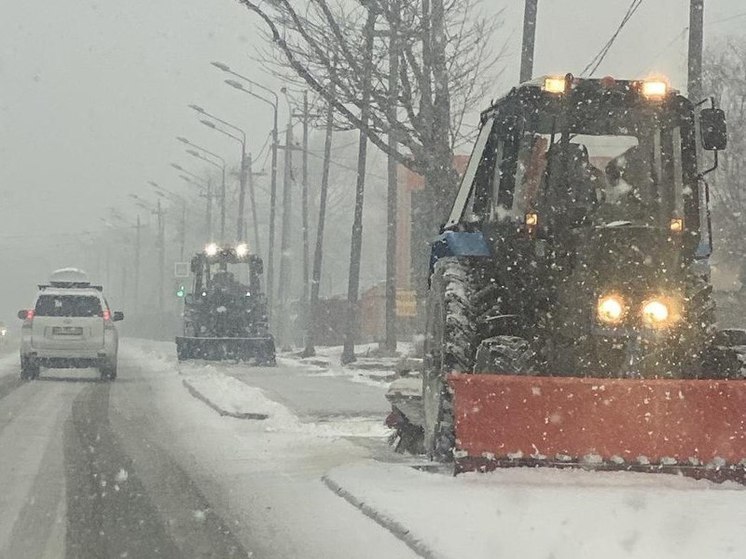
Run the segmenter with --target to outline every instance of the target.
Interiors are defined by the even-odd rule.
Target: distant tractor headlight
[[[599,320],[604,323],[611,324],[617,324],[623,319],[625,312],[625,307],[623,299],[618,295],[607,295],[600,298],[597,305],[597,315]]]
[[[248,244],[244,243],[241,243],[236,246],[236,255],[240,258],[242,258],[248,255],[249,251],[249,249]]]
[[[642,307],[642,318],[644,323],[649,326],[656,327],[661,327],[666,326],[672,322],[673,316],[669,303],[663,300],[655,298],[645,302]]]
[[[217,244],[215,243],[209,243],[205,248],[205,252],[207,256],[213,256],[217,255],[219,248]]]

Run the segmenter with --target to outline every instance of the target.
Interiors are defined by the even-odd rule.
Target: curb
[[[242,413],[232,412],[225,410],[220,407],[199,391],[187,380],[183,378],[182,384],[193,397],[201,401],[220,415],[239,419],[260,420],[268,419],[269,415],[265,414],[248,412]]]
[[[356,497],[326,475],[321,477],[325,485],[337,495],[359,510],[404,543],[419,556],[425,559],[435,559],[439,556],[419,540],[414,537],[408,529],[401,524],[382,514]]]

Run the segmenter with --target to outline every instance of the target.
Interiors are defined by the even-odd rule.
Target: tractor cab
[[[206,246],[204,251],[196,254],[191,261],[191,270],[194,276],[193,293],[197,296],[207,297],[213,291],[226,293],[242,291],[250,297],[252,292],[259,296],[261,292],[261,276],[263,272],[263,262],[258,256],[249,254],[248,245],[240,244],[235,247],[219,247],[215,242]]]
[[[520,85],[482,114],[482,127],[446,228],[460,231],[477,225],[482,230],[488,225],[504,232],[512,230],[537,238],[552,239],[564,238],[574,228],[626,225],[652,227],[677,236],[688,257],[710,254],[709,218],[704,201],[708,195],[697,166],[695,106],[663,81],[641,81],[604,79],[578,79],[568,75],[563,78],[545,77]],[[722,110],[702,109],[702,146],[706,149],[725,148],[725,125]]]

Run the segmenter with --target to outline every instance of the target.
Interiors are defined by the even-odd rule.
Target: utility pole
[[[290,258],[290,239],[292,214],[292,123],[289,119],[286,133],[285,146],[280,147],[285,150],[283,188],[282,215],[280,258],[280,273],[278,291],[278,299],[280,312],[277,316],[278,328],[278,335],[281,346],[288,343],[287,337],[288,333],[287,328],[289,311],[287,298],[290,284],[291,265]]]
[[[355,205],[351,241],[350,263],[348,278],[348,295],[345,340],[341,360],[342,364],[350,363],[356,360],[354,346],[358,330],[357,312],[359,287],[362,244],[364,193],[367,156],[367,139],[365,131],[361,128],[359,135],[359,146],[357,172]],[[363,33],[365,43],[364,52],[361,104],[361,113],[360,120],[367,127],[370,111],[371,83],[374,34],[377,14],[372,4],[368,9],[368,14]]]
[[[220,198],[221,198],[220,231],[220,242],[226,242],[225,234],[226,220],[226,178],[225,165],[223,161],[222,176],[222,182]]]
[[[206,193],[206,229],[207,237],[206,241],[212,241],[213,232],[212,229],[212,207],[213,205],[212,201],[213,197],[212,184],[212,179],[208,178]]]
[[[703,98],[702,73],[703,41],[703,26],[704,0],[690,0],[689,40],[688,45],[688,95],[690,100],[695,103],[700,102]]]
[[[164,308],[165,274],[165,227],[164,212],[161,206],[161,202],[159,197],[157,204],[155,213],[157,217],[158,237],[157,244],[159,253],[158,276],[158,308],[160,317],[159,320],[162,323]]]
[[[247,168],[247,160],[246,156],[245,143],[241,142],[241,155],[239,179],[239,194],[238,205],[237,228],[236,240],[240,242],[245,241],[245,217],[244,219],[247,173],[251,172],[250,168]]]
[[[274,266],[276,207],[277,199],[277,159],[279,143],[278,122],[278,114],[277,99],[275,102],[273,116],[271,163],[270,195],[269,230],[268,264],[267,275],[267,293],[269,317],[271,322],[274,315]]]
[[[306,89],[303,96],[303,105],[302,124],[303,128],[302,177],[302,224],[303,256],[302,269],[303,277],[303,298],[301,306],[302,318],[301,324],[306,325],[308,315],[310,314],[309,305],[309,224],[308,215],[309,211],[308,194],[308,151],[309,129],[309,116],[308,93]]]
[[[258,224],[257,211],[255,192],[254,177],[264,175],[264,173],[253,173],[253,164],[252,153],[247,153],[248,177],[248,184],[252,215],[255,245],[254,252],[256,254],[261,254],[261,248]]]
[[[387,224],[385,310],[385,349],[390,352],[395,352],[397,348],[396,315],[396,265],[397,229],[398,163],[392,154],[397,150],[397,138],[395,125],[398,121],[398,103],[399,45],[398,28],[399,8],[399,0],[390,0],[390,9],[391,17],[389,33],[389,96],[388,107],[389,113],[387,117],[391,126],[388,137],[390,151],[387,162],[387,176],[388,180],[387,195]]]
[[[180,260],[182,263],[184,259],[186,238],[187,222],[187,203],[186,198],[182,198],[182,209],[180,239]]]
[[[303,357],[315,356],[315,325],[314,320],[319,314],[319,300],[320,284],[322,269],[323,245],[329,180],[334,118],[333,104],[328,103],[327,108],[324,152],[321,184],[320,188],[319,209],[313,267],[310,294],[309,311],[306,317],[306,336]],[[330,81],[330,97],[335,97],[334,75]]]
[[[140,216],[138,213],[136,221],[135,246],[135,263],[133,292],[134,294],[134,307],[136,311],[139,311],[139,283],[140,277],[141,255],[141,230],[142,226]]]
[[[519,83],[522,83],[531,80],[533,72],[535,41],[536,24],[538,7],[538,0],[525,0],[522,45]]]

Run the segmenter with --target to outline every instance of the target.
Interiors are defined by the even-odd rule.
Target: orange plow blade
[[[586,467],[594,469],[671,472],[719,481],[731,479],[744,483],[746,463],[746,381],[683,380],[675,379],[613,379],[519,376],[457,373],[449,375],[448,382],[453,390],[456,445],[456,472],[524,465],[543,465],[561,467]]]

